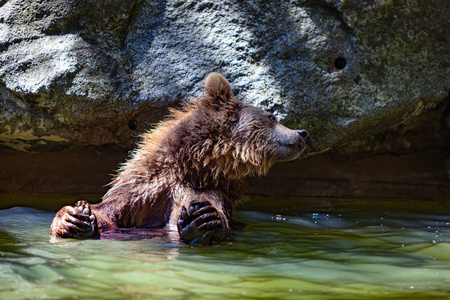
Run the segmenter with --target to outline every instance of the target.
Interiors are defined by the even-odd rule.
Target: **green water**
[[[167,243],[159,238],[129,241],[93,240],[63,240],[50,244],[49,227],[54,214],[36,209],[17,207],[0,210],[0,299],[305,299],[445,299],[450,298],[450,217],[448,204],[444,202],[351,200],[327,199],[255,199],[237,212],[237,219],[246,223],[246,227],[234,231],[234,240],[214,247],[197,246],[193,247],[175,243]],[[275,201],[278,209],[272,208]]]

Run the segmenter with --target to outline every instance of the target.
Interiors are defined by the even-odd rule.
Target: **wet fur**
[[[211,73],[205,81],[206,97],[194,100],[179,110],[173,110],[170,116],[152,131],[144,135],[141,143],[132,156],[122,167],[119,173],[112,183],[109,191],[105,194],[101,203],[90,206],[96,218],[100,234],[103,230],[134,227],[141,228],[157,227],[174,230],[183,207],[188,207],[192,201],[209,201],[224,217],[224,226],[228,228],[228,221],[236,204],[243,200],[243,177],[252,174],[264,175],[275,161],[296,158],[301,151],[292,147],[300,142],[298,134],[269,119],[270,114],[259,109],[244,104],[234,99],[229,82],[219,73]]]

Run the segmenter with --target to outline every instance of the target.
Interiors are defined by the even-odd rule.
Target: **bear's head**
[[[301,155],[309,141],[309,134],[304,130],[292,130],[279,123],[274,115],[252,106],[240,102],[235,99],[229,82],[219,73],[210,73],[205,81],[206,97],[195,100],[181,111],[174,111],[171,122],[173,126],[165,131],[171,134],[165,140],[171,146],[165,151],[167,160],[174,164],[180,164],[178,176],[185,182],[197,188],[202,188],[210,186],[225,185],[232,181],[239,180],[247,175],[252,174],[263,175],[276,162],[293,160]],[[160,127],[165,127],[163,122]]]

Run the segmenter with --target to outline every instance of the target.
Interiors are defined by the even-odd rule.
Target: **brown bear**
[[[294,160],[302,153],[310,139],[306,130],[291,130],[280,124],[274,115],[236,100],[232,92],[229,82],[219,73],[210,73],[205,80],[206,97],[187,103],[182,110],[174,110],[169,118],[159,124],[157,128],[143,136],[141,144],[121,169],[101,203],[90,206],[86,201],[79,201],[73,207],[65,206],[56,215],[51,226],[52,236],[77,238],[88,237],[100,237],[109,231],[130,228],[138,228],[155,230],[159,228],[179,234],[179,239],[184,242],[208,244],[217,243],[229,237],[230,231],[229,221],[235,205],[243,199],[243,177],[253,174],[262,175],[276,162]]]

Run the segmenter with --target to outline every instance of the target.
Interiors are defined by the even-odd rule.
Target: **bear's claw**
[[[97,236],[98,234],[97,224],[95,216],[92,214],[89,203],[86,201],[82,200],[75,203],[74,207],[68,206],[63,207],[56,215],[52,223],[51,228],[52,235],[59,237],[72,238],[91,238]]]
[[[207,245],[220,242],[226,238],[229,232],[227,223],[221,213],[207,201],[192,201],[188,210],[183,207],[178,224],[178,230],[182,241],[186,243],[195,243]]]

